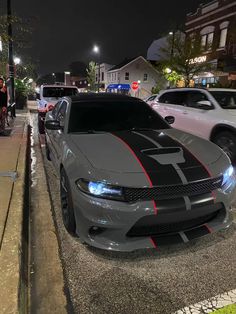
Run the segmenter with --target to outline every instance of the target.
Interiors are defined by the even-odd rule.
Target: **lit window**
[[[148,74],[145,73],[144,75],[144,79],[142,80],[147,81],[148,79]]]
[[[129,72],[126,72],[125,75],[125,80],[129,80]]]
[[[227,34],[228,29],[226,28],[221,30],[220,39],[219,47],[221,48],[225,47],[226,44]]]
[[[201,45],[204,49],[206,47],[207,35],[203,35],[201,39]]]
[[[207,47],[210,48],[211,48],[213,41],[214,33],[209,33],[207,37]]]

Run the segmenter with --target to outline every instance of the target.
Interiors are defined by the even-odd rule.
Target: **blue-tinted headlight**
[[[98,197],[108,199],[106,198],[110,199],[124,201],[123,190],[121,187],[114,186],[103,182],[88,181],[83,179],[79,179],[76,183],[80,190],[88,194]]]
[[[235,170],[234,169],[232,165],[224,172],[223,176],[222,187],[224,191],[228,190],[228,189],[236,184]]]

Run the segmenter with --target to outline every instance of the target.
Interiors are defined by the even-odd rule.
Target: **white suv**
[[[158,97],[152,105],[153,109],[157,111],[162,117],[173,116],[175,120],[173,127],[199,136],[215,143],[223,149],[228,155],[232,161],[236,162],[236,90],[232,89],[210,88],[206,90],[205,89],[191,88],[178,88],[161,91]]]
[[[57,85],[41,85],[39,94],[37,96],[38,118],[38,126],[39,132],[40,134],[44,133],[44,123],[45,117],[47,112],[53,109],[53,108],[60,98],[67,96],[71,96],[76,95],[79,93],[79,89],[75,86]]]

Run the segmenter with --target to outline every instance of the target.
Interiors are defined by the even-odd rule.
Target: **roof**
[[[130,59],[126,58],[122,61],[122,62],[115,66],[108,70],[110,71],[108,72],[120,69],[131,62],[137,58],[138,57],[135,57]]]
[[[78,95],[70,97],[72,100],[73,101],[81,101],[86,100],[84,101],[93,100],[109,100],[132,101],[141,101],[140,99],[133,97],[125,95],[112,93],[79,93]]]

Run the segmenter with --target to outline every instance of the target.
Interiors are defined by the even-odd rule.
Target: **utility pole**
[[[10,85],[9,92],[10,96],[11,114],[12,117],[15,117],[15,98],[14,73],[14,69],[13,50],[13,41],[12,22],[12,17],[11,4],[11,0],[7,0],[7,12],[8,32],[8,57],[9,75],[9,79]]]

